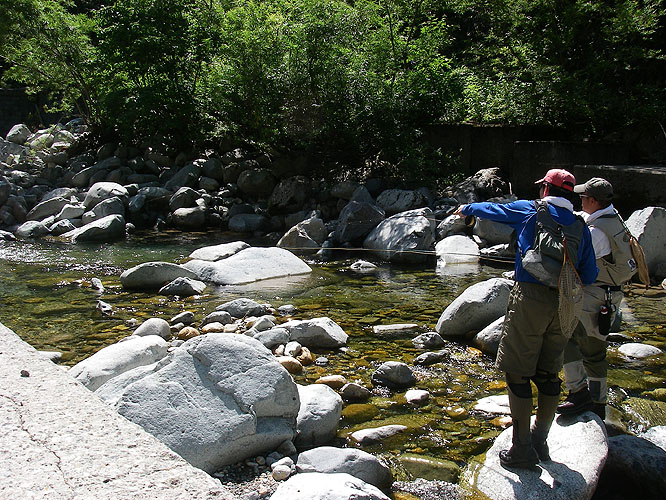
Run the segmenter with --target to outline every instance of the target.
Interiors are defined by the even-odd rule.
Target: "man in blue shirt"
[[[550,460],[546,439],[552,423],[559,400],[561,382],[557,375],[562,367],[563,352],[571,332],[563,333],[559,315],[559,291],[544,284],[527,272],[522,265],[522,258],[533,245],[536,231],[537,209],[534,201],[519,200],[505,204],[485,202],[468,204],[458,208],[455,213],[460,216],[473,216],[507,224],[516,231],[518,250],[515,261],[515,284],[511,293],[496,362],[497,368],[505,372],[513,425],[513,437],[511,449],[500,451],[499,457],[502,465],[510,467],[531,467],[540,461]],[[540,199],[546,202],[550,215],[559,226],[579,228],[579,244],[574,258],[577,272],[583,285],[594,283],[598,272],[590,232],[584,224],[572,226],[577,221],[572,203],[575,177],[566,170],[553,169],[535,183],[540,185]],[[532,390],[530,381],[534,382],[538,390],[538,404],[534,428],[530,429],[530,420],[532,412]]]

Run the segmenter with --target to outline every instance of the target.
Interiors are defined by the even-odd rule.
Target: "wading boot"
[[[593,403],[591,410],[593,412],[598,415],[601,419],[603,421],[605,421],[606,413],[606,405],[603,403]]]
[[[588,387],[578,391],[569,393],[564,402],[557,407],[557,413],[565,415],[573,415],[581,413],[584,411],[592,409],[593,403]]]
[[[509,389],[509,398],[513,427],[512,447],[508,450],[501,450],[499,453],[499,459],[502,466],[510,468],[532,468],[538,463],[539,459],[537,454],[532,445],[530,429],[530,420],[532,409],[532,398],[521,398],[517,396]]]
[[[531,433],[531,442],[537,454],[540,461],[550,461],[549,449],[546,440],[553,421],[559,400],[559,395],[548,395],[538,392],[538,405],[536,415],[536,421]]]

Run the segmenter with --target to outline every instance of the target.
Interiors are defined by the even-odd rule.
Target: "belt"
[[[622,286],[620,285],[595,285],[598,286],[600,288],[613,292],[618,291],[622,291]]]

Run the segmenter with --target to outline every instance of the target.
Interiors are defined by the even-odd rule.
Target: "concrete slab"
[[[202,499],[235,500],[234,496],[222,487],[219,481],[191,465],[137,425],[125,419],[67,374],[65,370],[43,357],[0,322],[0,471],[0,498],[31,499],[128,499]]]

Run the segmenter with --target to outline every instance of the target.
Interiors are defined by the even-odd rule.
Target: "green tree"
[[[85,16],[72,14],[68,10],[73,4],[67,1],[47,0],[0,0],[0,56],[7,67],[3,79],[26,85],[29,93],[46,92],[55,110],[78,110],[79,114],[92,123],[99,124],[104,120],[99,107],[97,88],[94,78],[95,51],[87,34],[92,22]]]
[[[119,0],[101,9],[95,15],[98,26],[97,42],[99,54],[98,61],[100,85],[104,90],[101,104],[111,118],[111,124],[123,135],[130,137],[142,137],[155,133],[165,134],[175,139],[196,138],[206,123],[208,99],[205,86],[202,82],[206,77],[218,33],[216,11],[212,3],[202,0]]]

